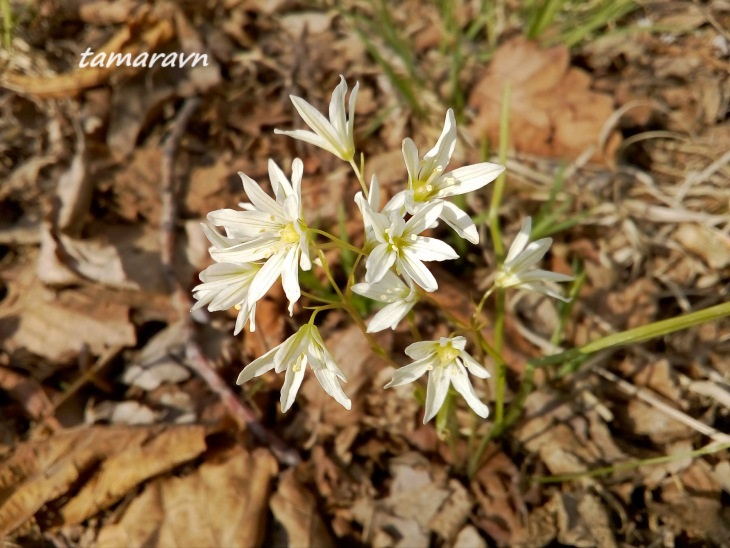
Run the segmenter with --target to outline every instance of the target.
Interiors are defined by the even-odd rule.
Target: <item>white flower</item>
[[[416,290],[411,281],[407,286],[393,271],[388,271],[381,280],[373,284],[359,283],[352,286],[354,292],[377,301],[388,303],[384,308],[374,315],[368,325],[367,332],[372,333],[381,331],[387,328],[395,329],[400,321],[404,318],[417,302],[418,298]]]
[[[487,418],[490,409],[476,396],[466,371],[482,379],[490,377],[489,372],[478,362],[465,351],[466,339],[462,337],[442,338],[438,341],[426,341],[413,343],[405,349],[407,355],[416,361],[395,371],[393,378],[384,388],[400,386],[414,381],[429,371],[425,409],[424,424],[436,415],[445,400],[450,384],[464,397],[468,405],[482,418]]]
[[[345,112],[345,96],[347,92],[347,83],[341,74],[341,82],[335,89],[332,95],[329,107],[329,121],[320,112],[302,98],[295,96],[290,96],[295,107],[306,123],[313,131],[300,130],[286,131],[275,129],[275,134],[286,135],[307,142],[324,149],[345,161],[353,160],[355,153],[353,134],[355,101],[359,87],[358,81],[350,94],[349,103],[349,119]]]
[[[570,299],[564,297],[544,284],[548,282],[565,282],[573,280],[573,276],[533,268],[535,264],[542,259],[552,243],[552,238],[544,238],[528,244],[531,230],[531,220],[529,216],[524,222],[518,234],[510,247],[508,254],[495,279],[495,285],[504,288],[520,286],[518,287],[545,294],[569,303]]]
[[[226,310],[234,306],[239,310],[233,335],[240,333],[249,318],[251,322],[250,330],[255,332],[255,319],[256,301],[251,301],[247,298],[251,283],[260,269],[259,265],[249,264],[240,265],[228,263],[217,263],[210,266],[200,273],[200,280],[205,283],[200,284],[193,289],[193,296],[198,302],[193,306],[192,311],[207,305],[209,311]]]
[[[456,123],[453,111],[448,109],[443,130],[435,146],[420,161],[418,150],[414,142],[409,138],[404,139],[402,147],[408,174],[408,188],[394,196],[386,206],[386,210],[405,208],[412,215],[424,204],[436,201],[444,203],[440,217],[462,237],[475,244],[479,242],[478,232],[470,217],[455,205],[442,199],[451,196],[468,193],[483,187],[494,180],[504,171],[504,167],[493,163],[481,163],[456,169],[448,173],[444,173],[453,153],[456,142]]]
[[[356,201],[362,212],[366,228],[372,229],[376,244],[368,256],[366,263],[366,272],[365,281],[370,284],[380,281],[394,265],[397,273],[408,277],[428,292],[435,291],[438,287],[436,280],[422,261],[440,261],[458,258],[458,254],[447,244],[437,239],[418,235],[435,222],[442,210],[442,202],[431,203],[422,208],[406,222],[397,212],[392,211],[387,215],[374,211],[370,205],[361,198]]]
[[[345,376],[337,366],[332,356],[326,348],[317,327],[313,325],[306,324],[280,345],[272,349],[246,366],[238,376],[237,384],[242,384],[273,369],[278,373],[286,370],[284,383],[281,390],[281,406],[282,412],[286,412],[292,405],[303,380],[306,367],[308,363],[325,391],[348,410],[351,408],[351,401],[344,393],[337,379],[347,382]]]
[[[363,216],[363,222],[365,234],[365,250],[369,252],[378,242],[376,238],[371,220],[370,212],[379,212],[380,194],[380,186],[376,175],[372,175],[367,201],[361,191],[356,194],[354,199]]]
[[[281,275],[283,288],[288,299],[290,315],[301,293],[298,278],[298,267],[308,271],[311,267],[309,248],[309,231],[302,214],[301,187],[303,165],[300,159],[294,159],[292,167],[292,181],[290,182],[278,166],[270,159],[268,166],[271,183],[276,199],[269,197],[256,182],[244,174],[239,172],[246,194],[252,203],[244,205],[245,211],[226,209],[210,212],[208,218],[215,226],[224,226],[230,240],[215,242],[210,255],[218,262],[242,264],[266,260],[250,284],[247,298],[248,302],[257,302]]]

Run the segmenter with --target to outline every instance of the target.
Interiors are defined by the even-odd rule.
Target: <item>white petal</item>
[[[278,237],[270,234],[264,234],[263,237],[258,238],[224,249],[210,249],[211,258],[219,262],[242,263],[248,263],[261,260],[277,250],[280,246],[280,241]]]
[[[347,135],[347,122],[345,110],[345,97],[347,90],[347,84],[345,79],[341,74],[340,76],[341,80],[333,92],[329,107],[329,119],[336,133],[341,137]]]
[[[396,274],[389,270],[380,281],[371,284],[367,283],[360,283],[352,286],[353,291],[361,295],[380,302],[392,302],[399,299],[405,299],[409,295],[410,290],[402,280]]]
[[[300,240],[299,245],[301,251],[300,262],[300,268],[305,271],[311,270],[312,266],[312,262],[310,256],[309,245],[309,241],[306,233],[301,236]]]
[[[292,314],[293,306],[299,299],[301,295],[301,290],[299,285],[298,272],[298,254],[299,248],[293,245],[286,255],[285,259],[282,266],[282,285],[286,296],[289,302],[289,307],[290,317]]]
[[[389,214],[392,213],[400,215],[404,214],[406,206],[406,202],[412,201],[413,190],[404,190],[395,194],[386,204],[383,209],[383,213]],[[409,194],[411,198],[409,201]]]
[[[477,164],[458,168],[442,176],[439,180],[435,181],[435,186],[439,191],[439,196],[444,197],[465,194],[481,188],[495,180],[505,169],[503,166],[492,163],[481,163]]]
[[[533,269],[519,274],[518,277],[522,283],[546,282],[568,282],[574,280],[573,276],[540,269]]]
[[[295,399],[303,380],[306,368],[306,357],[302,356],[297,362],[286,369],[285,378],[281,391],[280,402],[282,413],[288,412]]]
[[[359,82],[356,83],[350,94],[349,100],[348,117],[348,122],[347,133],[354,152],[354,122],[356,99],[359,89]]]
[[[373,173],[371,180],[368,197],[368,203],[371,209],[376,212],[379,211],[380,203],[380,185],[377,176]]]
[[[425,414],[423,423],[425,424],[435,416],[443,404],[449,389],[450,382],[450,378],[447,367],[437,366],[430,372],[427,387],[427,393],[425,407]]]
[[[287,256],[287,250],[281,250],[268,259],[254,278],[249,289],[248,299],[253,302],[257,301],[263,297],[280,276],[282,272],[283,266]]]
[[[477,396],[469,379],[465,370],[457,365],[450,366],[450,375],[451,381],[455,389],[463,396],[467,403],[475,412],[475,413],[483,418],[487,418],[489,414],[489,408]]]
[[[251,333],[255,331],[255,315],[256,303],[250,304],[245,300],[241,305],[241,307],[238,313],[234,330],[234,336],[239,334],[248,321],[249,319],[251,322],[250,329]]]
[[[280,345],[278,351],[274,357],[275,369],[278,374],[285,369],[294,366],[299,358],[304,354],[310,341],[309,335],[312,328],[310,325],[303,325],[299,330]]]
[[[408,346],[405,350],[406,355],[415,360],[420,360],[436,352],[438,343],[434,341],[418,341]]]
[[[418,154],[418,150],[414,142],[409,138],[405,138],[402,143],[402,151],[408,174],[409,188],[412,188],[412,182],[418,180],[419,172],[419,166],[420,162]]]
[[[292,174],[291,181],[293,193],[297,198],[297,202],[301,205],[301,187],[303,175],[303,163],[301,159],[295,158],[292,163]]]
[[[282,211],[280,207],[278,216],[273,215],[262,211],[241,211],[229,209],[223,209],[210,212],[207,217],[210,222],[217,226],[223,226],[236,237],[257,237],[266,232],[272,232],[280,230],[282,219],[281,215]]]
[[[423,206],[410,218],[406,224],[404,231],[404,235],[418,234],[433,225],[441,214],[443,207],[443,201],[440,200],[435,202],[431,202]]]
[[[246,366],[239,375],[235,384],[240,385],[274,368],[274,354],[279,348],[278,346],[273,348]]]
[[[546,286],[538,283],[526,283],[521,285],[518,287],[525,289],[543,294],[560,300],[564,302],[569,302],[572,300],[568,297],[566,297]]]
[[[347,409],[351,409],[351,400],[347,397],[339,383],[338,378],[334,370],[328,368],[322,348],[310,347],[307,353],[310,361],[310,365],[317,379],[324,390],[328,394]]]
[[[450,343],[453,348],[463,351],[466,346],[466,338],[462,336],[456,336],[449,338],[442,338],[446,343]]]
[[[504,263],[505,267],[511,264],[523,251],[529,242],[531,230],[531,217],[527,217],[524,221],[522,227],[511,245],[507,256]]]
[[[267,164],[270,181],[278,203],[283,204],[285,199],[293,194],[293,190],[291,184],[281,168],[271,159],[269,159]]]
[[[339,157],[339,151],[327,140],[323,137],[313,132],[305,130],[284,130],[274,129],[275,134],[287,136],[311,144],[327,151],[334,155]]]
[[[403,273],[407,275],[418,285],[428,292],[432,292],[438,289],[438,284],[434,276],[422,262],[416,257],[411,254],[406,248],[401,255],[396,260],[398,266]]]
[[[444,220],[447,224],[455,230],[459,236],[467,240],[473,244],[479,244],[479,238],[478,232],[471,218],[466,213],[450,202],[444,202],[442,212],[440,218]]]
[[[447,166],[453,153],[456,142],[456,123],[454,114],[452,109],[448,109],[445,120],[442,132],[436,144],[423,158],[422,172],[420,178],[428,177],[439,168],[442,170]]]
[[[299,215],[300,211],[299,202],[297,198],[294,194],[290,194],[284,201],[283,207],[284,213],[284,218],[290,223],[296,223],[299,219]]]
[[[416,361],[410,364],[400,368],[395,371],[392,379],[384,388],[390,388],[404,385],[412,382],[418,379],[428,370],[434,366],[432,364],[433,360],[429,357],[424,359]]]
[[[515,258],[509,265],[505,261],[505,268],[509,268],[510,271],[517,273],[525,271],[533,266],[542,259],[549,249],[552,243],[552,238],[543,238],[527,245],[524,251]]]
[[[378,332],[387,328],[395,329],[400,321],[405,317],[415,304],[415,302],[410,302],[399,300],[386,306],[376,314],[372,318],[368,325],[367,332],[372,333]]]
[[[240,241],[233,240],[222,235],[208,225],[201,223],[202,231],[203,229],[204,234],[211,244],[217,249],[226,249],[238,244]]]
[[[294,96],[290,96],[293,104],[307,125],[317,134],[324,138],[328,143],[331,150],[328,148],[329,151],[344,160],[344,149],[338,135],[337,131],[327,119],[315,108],[301,98]]]
[[[366,282],[371,284],[377,282],[382,279],[387,271],[392,267],[396,260],[397,253],[390,250],[388,244],[383,243],[376,246],[371,252],[366,261]]]
[[[258,210],[277,217],[281,217],[282,211],[280,204],[279,204],[262,190],[258,183],[242,172],[237,173],[241,177],[244,189],[253,206]]]
[[[460,355],[460,358],[471,374],[475,375],[476,377],[483,378],[487,378],[491,377],[490,373],[476,360],[472,356],[467,353],[462,351]]]
[[[460,257],[453,248],[439,239],[419,236],[408,248],[409,252],[422,261],[440,261],[457,259]]]

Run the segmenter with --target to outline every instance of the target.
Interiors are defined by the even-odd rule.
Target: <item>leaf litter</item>
[[[23,13],[15,30],[13,53],[0,53],[0,387],[3,394],[0,529],[12,542],[110,546],[269,545],[276,538],[289,545],[486,546],[595,546],[727,543],[728,450],[692,459],[686,454],[729,431],[728,321],[600,357],[573,378],[539,372],[524,415],[505,437],[493,443],[473,481],[466,481],[460,468],[470,448],[460,443],[453,454],[432,426],[420,425],[421,409],[412,387],[381,393],[393,366],[371,354],[367,340],[335,310],[325,316],[327,344],[348,376],[353,410],[347,414],[305,381],[293,415],[277,413],[278,381],[268,375],[236,395],[248,408],[248,422],[233,417],[222,395],[196,374],[198,359],[161,259],[163,147],[184,98],[203,96],[177,147],[175,278],[187,291],[205,264],[206,246],[198,227],[206,212],[242,201],[238,170],[264,181],[267,156],[303,157],[308,185],[305,208],[318,213],[321,226],[334,226],[353,187],[341,166],[317,159],[308,146],[272,137],[273,127],[290,127],[295,114],[284,98],[297,93],[321,108],[339,74],[362,83],[356,132],[366,147],[369,170],[378,171],[386,196],[406,177],[399,148],[408,127],[418,135],[420,144],[434,141],[433,122],[454,94],[448,36],[437,6],[413,0],[389,15],[403,36],[372,33],[370,48],[356,33],[357,21],[342,10],[279,2],[212,2],[181,6],[99,1],[82,3],[69,13]],[[563,222],[584,215],[557,235],[553,270],[568,271],[571,259],[583,262],[588,279],[561,341],[550,343],[561,316],[547,302],[525,296],[508,303],[518,315],[507,326],[505,355],[513,382],[531,358],[562,342],[574,344],[726,299],[730,262],[728,200],[730,126],[727,119],[728,59],[722,48],[730,12],[722,1],[703,5],[668,3],[642,6],[627,33],[606,33],[571,50],[513,38],[514,16],[499,22],[504,33],[489,60],[469,55],[455,80],[466,100],[464,131],[455,162],[478,162],[480,142],[496,146],[504,85],[511,84],[509,177],[501,216],[508,234],[517,233],[520,215],[559,203]],[[260,306],[257,332],[231,337],[232,314],[195,314],[198,348],[221,384],[231,386],[240,367],[286,338],[291,328],[280,289]],[[79,69],[77,56],[88,47],[132,52],[190,50],[208,53],[212,65],[190,71]],[[464,323],[494,260],[472,248],[464,268],[439,274],[445,311]],[[261,442],[261,429],[297,449],[305,462],[289,469]],[[585,476],[589,471],[667,454],[677,457],[668,463],[616,469],[611,475]],[[426,306],[414,316],[422,333],[441,333],[441,316]],[[397,357],[407,343],[407,331],[399,330],[377,341]],[[396,76],[415,76],[422,84],[419,104],[412,103]],[[463,3],[454,19],[463,31],[479,15]],[[677,30],[641,33],[638,16]],[[357,16],[383,21],[373,6],[356,4]],[[558,474],[578,474],[576,479],[544,484],[535,480]],[[488,193],[469,203],[477,216],[487,209]],[[471,419],[458,409],[459,427],[468,434]],[[552,188],[562,163],[564,180],[556,195]],[[414,56],[403,58],[400,42],[412,45]],[[476,391],[489,398],[494,386],[484,383]],[[406,14],[416,12],[428,23],[413,23]],[[345,221],[348,238],[361,236]]]

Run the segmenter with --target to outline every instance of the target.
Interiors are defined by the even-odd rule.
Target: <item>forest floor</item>
[[[637,344],[598,352],[575,367],[560,363],[535,370],[534,384],[508,428],[494,434],[495,362],[483,359],[493,378],[474,383],[493,415],[479,421],[460,400],[447,425],[423,424],[423,386],[383,390],[416,332],[432,340],[449,333],[454,319],[468,322],[496,262],[487,224],[494,182],[460,202],[480,223],[481,245],[459,243],[447,226],[432,230],[459,250],[460,259],[433,267],[440,290],[414,309],[413,323],[376,334],[392,362],[375,355],[357,325],[340,309],[322,311],[317,320],[328,347],[348,378],[349,412],[327,396],[310,373],[292,409],[282,415],[278,401],[284,375],[266,374],[238,388],[234,381],[243,367],[307,323],[310,300],[303,296],[290,318],[283,290],[277,286],[257,305],[257,331],[232,335],[237,311],[190,314],[191,290],[211,260],[200,224],[211,210],[236,207],[245,198],[238,171],[267,186],[269,157],[288,171],[294,157],[304,160],[304,209],[312,224],[361,245],[362,225],[353,198],[360,187],[346,163],[272,130],[305,127],[288,96],[301,96],[324,112],[339,75],[360,86],[355,119],[356,150],[364,152],[366,178],[376,172],[386,198],[402,189],[407,176],[400,143],[409,135],[423,153],[437,142],[447,107],[456,111],[460,135],[450,168],[495,160],[501,143],[507,152],[504,191],[496,216],[509,243],[528,214],[534,218],[533,236],[554,238],[542,268],[577,275],[576,295],[568,307],[539,294],[508,290],[501,354],[506,364],[506,404],[516,401],[529,361],[645,324],[728,302],[730,256],[730,2],[544,2],[555,14],[533,2],[496,1],[477,13],[477,2],[226,0],[191,2],[0,0],[3,48],[0,52],[0,534],[4,546],[602,546],[730,546],[730,321],[726,318]],[[196,52],[207,55],[207,67],[79,67],[87,47],[96,52]],[[467,462],[487,433],[492,436],[474,474],[467,474]],[[320,294],[327,281],[317,267],[304,280]],[[502,337],[486,319],[482,335],[490,342]],[[329,253],[339,282],[347,267]],[[500,122],[506,110],[509,122],[500,144]],[[484,318],[495,317],[490,300]]]

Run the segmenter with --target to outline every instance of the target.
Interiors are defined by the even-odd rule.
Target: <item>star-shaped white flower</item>
[[[303,165],[300,159],[295,159],[292,166],[292,182],[288,180],[284,173],[273,161],[269,160],[269,175],[276,200],[267,195],[254,180],[239,172],[246,194],[252,203],[243,205],[244,211],[225,209],[214,211],[208,214],[208,219],[215,225],[224,227],[229,239],[224,246],[214,245],[210,255],[218,262],[245,264],[264,260],[264,263],[250,284],[247,298],[248,302],[256,302],[264,295],[281,275],[283,287],[289,303],[289,312],[292,313],[294,303],[300,298],[301,292],[298,279],[298,269],[311,270],[309,247],[310,234],[302,213],[301,188]]]
[[[302,98],[295,96],[290,96],[293,104],[306,123],[314,131],[300,130],[283,131],[278,129],[274,130],[275,134],[286,135],[312,144],[326,150],[345,161],[352,161],[355,155],[354,138],[354,114],[356,97],[359,87],[358,81],[350,94],[349,103],[349,119],[345,111],[345,96],[347,92],[347,83],[341,74],[341,81],[335,89],[332,95],[329,107],[329,120],[310,104]]]
[[[437,281],[423,263],[423,261],[440,261],[458,258],[458,254],[448,244],[435,238],[418,236],[436,221],[442,210],[443,202],[433,202],[424,206],[406,222],[397,212],[392,211],[387,215],[374,211],[368,202],[361,197],[355,199],[363,215],[365,226],[371,228],[377,245],[369,253],[366,263],[366,272],[365,281],[369,284],[373,284],[381,280],[394,265],[396,272],[408,277],[428,292],[435,291],[438,287]]]
[[[452,203],[442,200],[448,197],[467,193],[483,187],[498,177],[504,170],[503,166],[487,162],[458,168],[448,173],[444,173],[454,151],[457,136],[455,119],[453,110],[448,109],[443,130],[435,146],[421,160],[415,143],[409,138],[404,139],[402,149],[408,173],[408,188],[394,196],[386,206],[385,210],[405,208],[411,215],[426,204],[436,201],[444,204],[440,217],[462,237],[475,244],[479,242],[477,229],[469,216]]]
[[[439,341],[426,341],[413,343],[405,349],[407,355],[416,361],[395,371],[393,378],[384,388],[400,386],[414,381],[422,376],[425,372],[429,372],[425,409],[424,424],[436,415],[445,400],[450,384],[463,396],[469,406],[482,418],[487,418],[490,409],[477,397],[466,371],[482,379],[490,377],[489,372],[478,362],[465,351],[466,339],[460,336],[451,338],[442,337]]]
[[[512,244],[506,258],[495,279],[495,285],[502,288],[519,287],[548,295],[566,302],[571,301],[550,288],[546,283],[571,281],[575,278],[569,275],[533,268],[544,256],[552,243],[552,238],[544,238],[528,244],[531,231],[531,219],[529,216],[524,222],[518,234]]]
[[[234,336],[240,332],[249,319],[251,323],[250,327],[251,331],[255,331],[255,319],[256,301],[249,301],[248,296],[251,283],[260,270],[260,266],[253,264],[246,264],[240,265],[228,263],[217,263],[210,266],[200,273],[200,280],[205,283],[200,284],[193,289],[193,296],[198,302],[193,306],[192,311],[207,305],[208,311],[215,311],[226,310],[234,306],[238,308],[238,313],[234,331]]]
[[[417,302],[418,298],[415,287],[410,280],[408,285],[399,277],[391,271],[388,271],[381,280],[373,284],[359,283],[352,286],[353,291],[361,295],[380,302],[388,303],[385,307],[373,316],[368,325],[367,332],[372,333],[381,331],[387,328],[395,329],[400,321],[404,318]]]
[[[311,368],[325,391],[348,410],[351,408],[351,400],[346,396],[337,379],[346,382],[345,376],[337,366],[332,356],[326,348],[317,326],[306,324],[284,342],[247,365],[238,376],[237,384],[242,384],[273,369],[278,373],[286,371],[280,399],[282,412],[286,412],[292,405],[303,380],[307,363]]]

